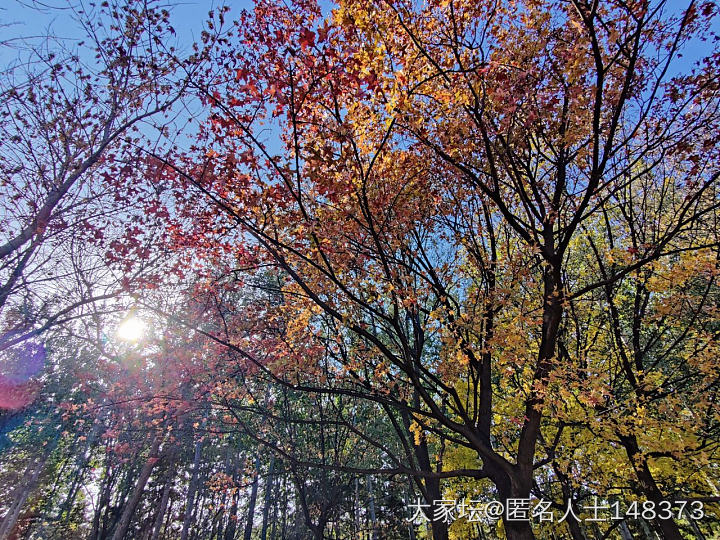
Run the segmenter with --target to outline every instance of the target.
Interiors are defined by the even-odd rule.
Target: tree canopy
[[[36,46],[2,76],[2,238],[0,242],[0,538],[220,538],[410,538],[572,538],[712,538],[720,534],[720,406],[720,262],[720,46],[717,3],[612,0],[518,1],[258,0],[247,10],[215,9],[193,48],[173,45],[172,13],[159,3],[115,0],[72,10],[89,39],[73,48]]]

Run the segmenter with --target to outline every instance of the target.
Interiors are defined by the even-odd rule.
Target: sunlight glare
[[[117,330],[117,337],[126,341],[137,341],[142,337],[145,327],[144,321],[134,316],[132,316],[121,323]]]

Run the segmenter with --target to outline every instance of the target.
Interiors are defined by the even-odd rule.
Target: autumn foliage
[[[102,373],[83,376],[83,386],[57,391],[65,423],[76,415],[95,427],[85,456],[99,455],[105,469],[98,481],[107,511],[92,523],[91,538],[151,537],[296,538],[356,537],[397,538],[623,538],[654,534],[671,539],[718,535],[719,341],[720,82],[716,3],[606,2],[340,0],[337,4],[259,0],[246,12],[213,12],[200,42],[184,64],[182,89],[202,111],[200,126],[189,148],[129,142],[134,151],[132,183],[116,182],[114,190],[146,194],[104,253],[104,265],[133,279],[120,280],[119,302],[154,322],[152,339],[119,349],[86,337]],[[599,499],[627,508],[639,502],[688,501],[705,504],[703,520],[677,512],[666,518],[646,512],[635,520],[588,521],[587,511],[565,521],[433,519],[432,505],[444,499],[545,501],[561,515],[570,502],[580,509]],[[417,500],[428,504],[428,526],[407,525],[407,503]],[[284,498],[295,524],[273,518],[273,495]],[[71,510],[82,506],[69,492],[57,517],[70,521]],[[100,329],[110,315],[97,313],[76,338]],[[110,510],[119,489],[126,510]],[[185,500],[172,499],[179,485]],[[173,466],[187,473],[176,480]]]

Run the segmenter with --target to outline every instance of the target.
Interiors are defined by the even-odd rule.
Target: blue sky
[[[68,3],[89,5],[93,0],[0,0],[0,43],[10,40],[11,46],[0,47],[0,66],[4,66],[17,56],[17,47],[22,46],[18,38],[30,38],[36,40],[47,34],[50,28],[57,37],[78,41],[84,38],[75,23],[71,21],[69,10],[65,7]],[[252,6],[252,0],[167,0],[163,2],[172,12],[172,23],[177,33],[177,42],[183,47],[188,47],[198,39],[204,23],[208,15],[208,11],[221,5],[228,5],[231,9],[231,15]],[[685,52],[687,61],[693,62],[705,53],[710,44],[694,43]],[[669,12],[679,12],[687,6],[689,0],[671,0],[666,4]],[[52,6],[48,8],[33,8],[32,5]],[[718,18],[714,29],[718,32]]]
[[[48,29],[59,38],[78,41],[85,38],[72,20],[70,10],[62,8],[69,3],[64,0],[45,0],[38,2],[31,0],[0,0],[0,42],[10,41],[10,46],[0,47],[0,66],[4,66],[15,58],[22,43],[21,38],[29,39],[31,43],[48,34]],[[180,1],[166,0],[165,4],[170,11],[172,24],[177,33],[178,43],[186,47],[198,40],[205,21],[208,17],[208,11],[221,5],[229,5],[232,14],[252,6],[252,0],[184,0]],[[81,3],[88,5],[93,0],[71,0],[71,3],[77,5]],[[51,8],[33,8],[36,3],[47,6]]]

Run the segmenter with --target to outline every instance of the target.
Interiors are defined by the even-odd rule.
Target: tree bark
[[[181,540],[187,540],[189,534],[189,530],[192,523],[192,515],[197,487],[199,467],[202,448],[202,442],[198,441],[195,445],[193,463],[193,471],[189,485],[181,535]]]
[[[650,501],[657,503],[666,499],[657,484],[650,470],[646,460],[640,456],[640,449],[635,435],[628,435],[626,436],[621,436],[620,440],[624,447],[638,479],[637,491],[643,494]],[[661,535],[664,540],[683,540],[678,526],[674,519],[661,519],[657,518],[653,520],[654,527]]]
[[[172,474],[169,469],[167,474],[167,478],[162,492],[160,504],[154,524],[151,540],[158,540],[162,529],[164,518],[168,503],[173,481]]]
[[[258,485],[260,462],[260,452],[258,451],[255,458],[255,469],[253,475],[253,479],[250,497],[248,505],[247,518],[244,531],[244,540],[251,540],[254,521],[255,508],[257,499]]]
[[[125,508],[111,540],[123,540],[128,530],[135,510],[142,496],[146,484],[158,459],[158,453],[161,442],[161,435],[156,435],[152,444],[149,457],[141,470],[140,475],[137,481],[132,495]]]
[[[55,444],[48,444],[48,448],[44,451],[42,456],[38,457],[26,470],[25,477],[13,504],[0,525],[0,540],[4,540],[10,537],[16,525],[22,509],[33,490],[48,458]]]
[[[267,479],[265,483],[264,505],[263,508],[261,534],[261,540],[267,540],[268,521],[271,499],[275,481],[274,476],[275,456],[271,455]]]

